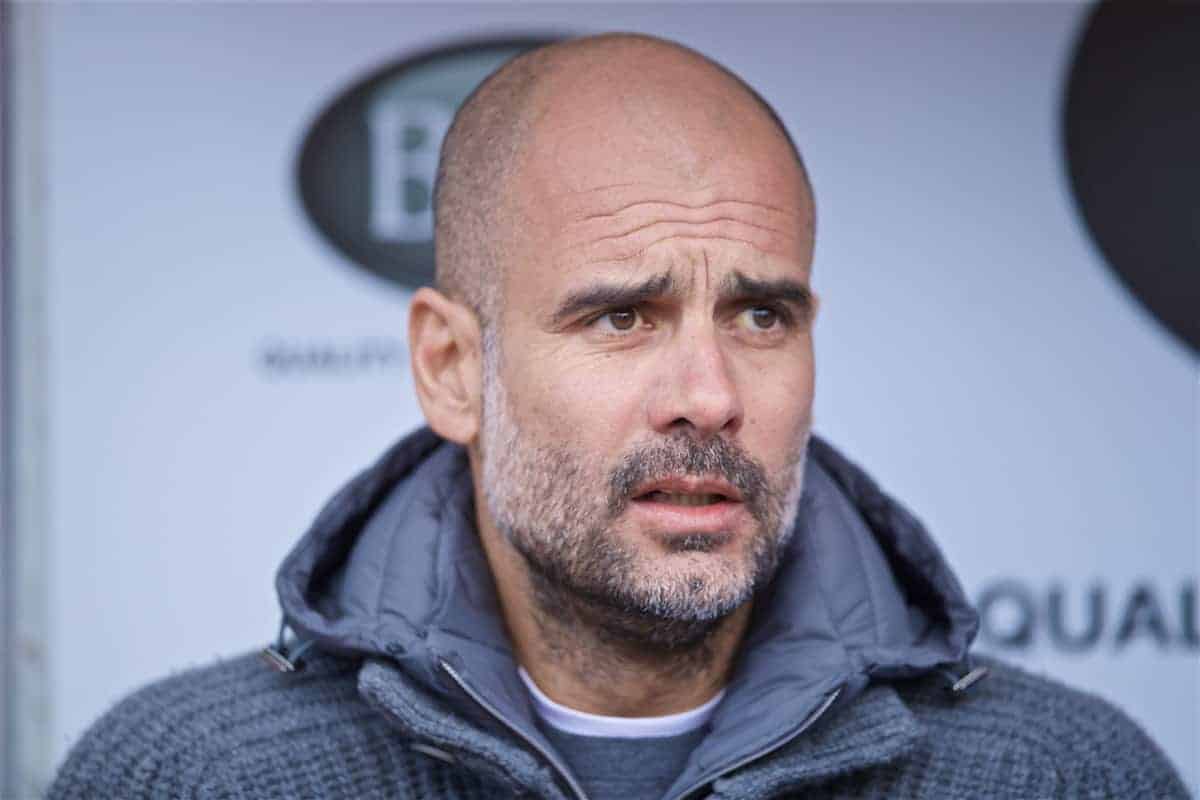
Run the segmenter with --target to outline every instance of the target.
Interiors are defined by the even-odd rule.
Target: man
[[[284,563],[276,580],[286,624],[296,635],[265,651],[274,672],[249,656],[170,678],[120,703],[72,750],[50,797],[476,797],[611,798],[776,797],[1185,797],[1186,791],[1159,751],[1129,719],[1105,703],[993,661],[971,665],[967,652],[978,622],[954,576],[919,523],[827,444],[811,436],[814,204],[801,158],[771,108],[735,76],[691,50],[649,37],[611,34],[550,46],[515,59],[486,81],[461,109],[445,142],[436,195],[437,288],[415,293],[408,322],[414,380],[429,427],[407,437],[335,497]]]

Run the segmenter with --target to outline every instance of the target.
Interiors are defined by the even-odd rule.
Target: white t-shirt
[[[647,717],[624,717],[593,714],[572,709],[553,701],[540,690],[522,666],[518,671],[530,694],[537,712],[545,723],[567,733],[583,736],[617,738],[645,738],[677,736],[697,729],[706,724],[725,694],[723,689],[715,696],[700,706],[677,714]]]

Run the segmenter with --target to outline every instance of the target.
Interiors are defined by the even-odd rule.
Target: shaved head
[[[472,308],[489,339],[502,302],[506,263],[510,263],[523,217],[515,192],[517,173],[531,158],[554,158],[554,153],[540,153],[535,145],[537,128],[558,113],[583,105],[594,126],[603,126],[605,112],[620,109],[620,124],[634,126],[661,138],[687,138],[690,121],[673,112],[672,104],[684,109],[702,96],[708,113],[706,123],[734,137],[751,121],[768,124],[786,144],[807,190],[807,178],[799,151],[773,108],[745,82],[721,65],[677,43],[639,34],[603,34],[540,47],[512,59],[481,83],[459,109],[442,147],[434,195],[436,285],[445,295]],[[703,164],[688,164],[686,156],[678,166],[682,169],[703,169]],[[657,159],[665,154],[655,151],[645,156]]]

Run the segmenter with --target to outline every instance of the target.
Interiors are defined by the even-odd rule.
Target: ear
[[[481,331],[477,318],[470,308],[447,297],[434,289],[423,287],[414,294],[409,311],[408,332],[412,372],[417,395],[425,417],[431,428],[444,438],[466,446],[473,443],[479,431],[482,401]]]

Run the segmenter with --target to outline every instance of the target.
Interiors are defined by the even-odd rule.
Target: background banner
[[[1200,418],[1195,232],[1177,237],[1169,191],[1194,215],[1196,179],[1194,99],[1158,87],[1179,70],[1168,42],[1152,46],[1166,61],[1123,73],[1100,61],[1087,37],[1093,8],[1083,4],[630,5],[65,4],[11,8],[39,20],[11,79],[37,74],[42,139],[16,155],[40,174],[41,217],[16,235],[43,242],[45,416],[43,526],[13,533],[46,549],[43,595],[46,619],[15,659],[40,659],[47,700],[45,717],[23,711],[17,729],[43,735],[48,750],[29,772],[29,786],[44,781],[82,731],[120,696],[155,677],[268,643],[279,624],[273,570],[331,492],[421,419],[407,372],[406,298],[431,272],[429,195],[440,139],[457,103],[487,71],[521,46],[558,36],[622,28],[673,37],[730,66],[774,104],[804,153],[815,187],[819,217],[814,282],[823,302],[817,326],[817,430],[865,467],[928,525],[982,611],[981,648],[1101,695],[1122,707],[1160,742],[1194,791],[1200,788],[1200,606],[1197,599]]]

